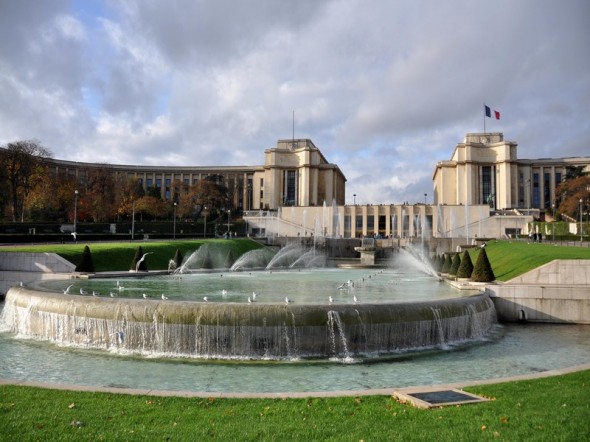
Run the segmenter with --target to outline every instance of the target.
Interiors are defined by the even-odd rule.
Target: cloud
[[[590,6],[585,0],[540,4],[532,0],[487,2],[419,0],[415,2],[346,0],[282,2],[259,0],[249,2],[207,1],[39,2],[6,2],[0,17],[0,99],[7,104],[0,109],[0,142],[35,138],[51,149],[57,158],[118,163],[177,165],[261,165],[264,150],[283,138],[294,136],[312,139],[330,161],[337,163],[347,177],[347,199],[370,203],[417,202],[432,193],[432,175],[436,162],[448,158],[467,132],[483,131],[483,102],[502,112],[501,121],[486,120],[486,130],[504,132],[506,138],[518,142],[520,158],[586,155],[590,141],[590,60],[586,55],[590,32],[586,23]]]

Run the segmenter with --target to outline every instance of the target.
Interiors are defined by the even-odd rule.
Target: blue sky
[[[295,111],[295,137],[312,139],[329,161],[337,163],[347,177],[347,201],[362,203],[419,202],[432,193],[432,175],[437,161],[449,159],[456,144],[469,132],[483,132],[483,102],[501,112],[501,120],[487,119],[486,130],[504,132],[505,138],[519,143],[519,158],[590,156],[590,59],[588,55],[590,4],[587,0],[538,1],[530,0],[489,2],[465,0],[370,1],[351,0],[279,2],[272,0],[229,1],[131,0],[125,2],[88,0],[64,1],[0,0],[0,117],[0,144],[23,139],[37,139],[59,159],[118,164],[183,165],[262,165],[265,149],[292,135],[292,118]]]

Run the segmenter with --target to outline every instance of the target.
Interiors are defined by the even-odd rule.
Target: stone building
[[[456,145],[450,160],[440,162],[436,165],[433,177],[434,205],[470,205],[487,204],[493,209],[517,209],[521,210],[534,209],[538,211],[551,210],[554,204],[557,187],[565,177],[568,168],[574,166],[583,166],[586,172],[590,172],[590,157],[519,159],[517,155],[517,143],[513,141],[505,141],[502,133],[468,133],[462,142]]]
[[[169,200],[173,197],[172,186],[175,181],[193,185],[201,180],[212,176],[225,185],[233,199],[232,204],[237,210],[274,210],[286,206],[320,206],[325,203],[343,205],[345,201],[345,188],[346,178],[337,165],[328,162],[319,149],[308,139],[278,140],[276,147],[264,150],[265,160],[263,165],[255,166],[157,166],[86,163],[55,159],[46,160],[55,174],[69,174],[82,184],[88,179],[88,173],[94,169],[107,169],[115,175],[116,182],[122,182],[126,179],[138,178],[145,191],[155,188],[159,189],[163,200]]]

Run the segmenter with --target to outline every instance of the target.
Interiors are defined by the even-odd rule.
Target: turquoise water
[[[371,363],[344,364],[335,362],[311,363],[284,362],[278,363],[222,363],[173,360],[136,359],[123,356],[75,349],[61,348],[45,343],[16,339],[10,334],[0,332],[0,354],[2,358],[2,378],[93,386],[114,386],[144,389],[214,392],[306,392],[387,388],[460,382],[526,374],[590,363],[590,326],[574,325],[529,325],[505,325],[498,328],[495,338],[477,345]]]

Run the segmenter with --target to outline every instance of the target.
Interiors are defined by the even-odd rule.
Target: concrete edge
[[[0,378],[0,385],[11,385],[44,388],[57,390],[91,392],[168,397],[205,398],[258,398],[267,399],[306,398],[315,397],[320,398],[366,396],[394,396],[394,393],[437,391],[443,389],[461,389],[468,387],[545,378],[581,371],[590,370],[590,363],[575,366],[530,374],[501,378],[497,378],[424,386],[411,386],[400,388],[392,388],[357,390],[321,391],[305,392],[285,392],[263,393],[180,391],[149,389],[139,389],[108,387],[75,385],[30,381],[25,381]]]

